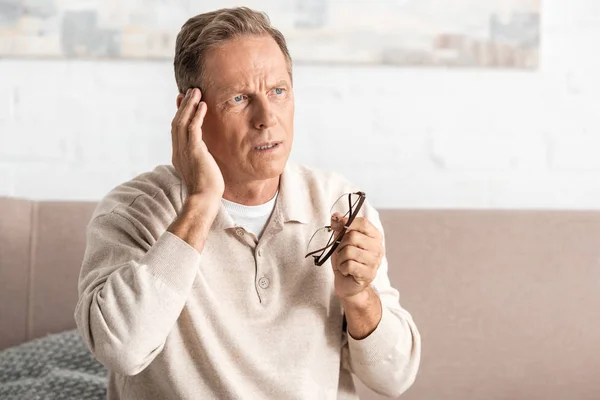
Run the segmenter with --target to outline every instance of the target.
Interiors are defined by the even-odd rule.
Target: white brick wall
[[[360,184],[378,207],[600,208],[600,2],[596,0],[548,0],[543,3],[542,57],[540,71],[417,69],[374,67],[295,67],[295,83],[297,103],[294,159],[327,168],[336,168]],[[0,61],[0,194],[37,198],[98,199],[113,186],[159,163],[170,162],[169,124],[175,109],[175,87],[171,63],[139,62]]]

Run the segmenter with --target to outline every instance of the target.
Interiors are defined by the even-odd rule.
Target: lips
[[[281,144],[281,142],[273,141],[275,142],[268,142],[262,143],[254,147],[255,150],[266,150],[271,149]]]

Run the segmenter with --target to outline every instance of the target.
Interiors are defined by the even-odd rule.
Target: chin
[[[265,163],[261,163],[262,165],[255,166],[253,169],[254,173],[252,174],[256,179],[263,180],[271,179],[279,177],[283,173],[286,163],[287,159],[283,160],[275,160]]]

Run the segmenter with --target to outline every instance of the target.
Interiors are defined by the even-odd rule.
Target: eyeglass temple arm
[[[306,258],[307,258],[312,255],[322,252],[328,248],[336,244],[336,243],[339,244],[339,238],[341,238],[345,233],[348,227],[349,226],[344,226],[337,239],[333,241],[329,244],[326,246],[322,248],[308,253],[305,257]],[[352,216],[353,212],[352,201],[352,194],[348,194],[349,211],[348,216]],[[358,192],[361,196],[362,197],[365,195],[361,193],[363,192]],[[359,201],[359,204],[362,204],[362,201]],[[325,228],[331,228],[331,226],[329,226]]]
[[[323,252],[325,250],[333,246],[340,241],[339,239],[345,232],[347,227],[343,227],[345,228],[340,232],[340,235],[334,240],[326,246],[322,248],[318,249],[308,253],[305,257],[306,258],[312,255]]]

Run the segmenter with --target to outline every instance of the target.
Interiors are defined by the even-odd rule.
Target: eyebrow
[[[284,79],[283,79],[279,81],[274,85],[271,87],[277,87],[288,86],[288,82]]]
[[[222,88],[223,89],[218,91],[223,94],[220,96],[226,96],[230,94],[237,93],[241,93],[245,91],[246,90],[246,86],[232,85],[230,86],[226,86]],[[271,88],[281,87],[285,87],[289,86],[287,81],[284,79],[282,79],[277,82],[268,86]]]

